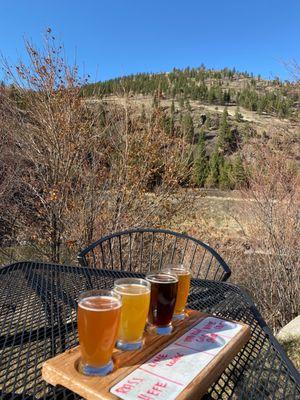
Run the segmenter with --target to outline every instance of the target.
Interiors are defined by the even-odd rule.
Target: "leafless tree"
[[[100,103],[91,106],[82,95],[82,88],[87,80],[79,78],[77,65],[69,66],[65,59],[62,46],[57,45],[50,29],[46,34],[44,48],[39,50],[29,42],[25,42],[29,63],[21,62],[14,70],[4,61],[5,68],[12,85],[2,91],[1,110],[1,144],[10,149],[10,156],[0,160],[3,173],[1,191],[10,184],[10,195],[1,195],[1,209],[10,206],[9,213],[2,217],[7,228],[15,233],[7,243],[19,244],[23,241],[34,250],[34,257],[60,262],[70,253],[73,258],[78,250],[105,233],[130,226],[159,226],[168,222],[170,218],[183,203],[170,201],[170,197],[188,172],[186,156],[186,144],[180,139],[172,138],[165,132],[161,123],[162,110],[158,107],[145,124],[129,101],[123,106],[106,106]],[[11,143],[6,145],[6,137],[10,138]]]
[[[242,258],[235,273],[241,283],[248,287],[269,322],[275,330],[284,325],[292,319],[300,314],[300,217],[300,197],[299,170],[294,162],[286,158],[287,149],[276,152],[266,149],[256,148],[256,164],[252,166],[248,189],[244,191],[245,200],[244,213],[248,216],[243,219],[248,221],[245,231],[252,250],[252,257]]]

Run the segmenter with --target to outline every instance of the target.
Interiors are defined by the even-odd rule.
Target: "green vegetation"
[[[222,159],[219,168],[219,187],[222,189],[230,189],[234,188],[233,175],[233,167],[230,161]]]
[[[242,158],[240,154],[237,154],[235,161],[233,165],[233,179],[235,184],[238,189],[247,183],[247,175],[243,162]]]
[[[256,135],[256,130],[240,112],[240,107],[262,114],[266,114],[284,118],[295,117],[300,96],[293,83],[287,81],[283,82],[277,79],[267,81],[246,72],[238,72],[234,69],[225,68],[219,71],[208,69],[203,65],[198,68],[173,69],[170,73],[143,73],[122,77],[84,86],[81,91],[82,95],[103,98],[112,95],[125,95],[131,97],[138,95],[152,97],[152,106],[150,110],[143,104],[141,112],[141,123],[147,123],[147,114],[153,115],[158,111],[161,128],[172,138],[180,139],[189,147],[191,152],[188,163],[190,167],[190,178],[185,180],[183,184],[189,186],[234,189],[247,185],[247,175],[241,153],[244,143]],[[204,115],[197,115],[194,106],[196,100],[201,104],[213,105],[216,111],[205,111]],[[236,106],[234,117],[229,116],[227,107]],[[218,112],[218,106],[225,106],[222,115]],[[168,107],[161,100],[170,99]],[[193,100],[193,110],[190,104]]]
[[[295,117],[300,96],[293,83],[286,81],[282,83],[279,79],[269,80],[263,80],[260,76],[255,77],[247,72],[238,72],[234,69],[225,68],[219,71],[208,69],[203,65],[198,68],[173,69],[170,73],[141,73],[83,86],[82,91],[83,96],[95,96],[101,98],[105,98],[110,95],[125,95],[132,97],[139,95],[152,97],[152,110],[147,110],[144,103],[141,113],[141,121],[147,123],[147,111],[151,115],[159,110],[161,128],[171,137],[183,140],[190,148],[191,154],[188,163],[190,167],[190,178],[184,181],[183,185],[199,187],[209,187],[225,189],[235,189],[247,185],[247,175],[241,155],[241,150],[246,142],[257,134],[255,129],[240,112],[240,107],[262,114],[266,114],[284,118]],[[204,104],[214,106],[216,112],[206,110],[204,115],[199,116],[195,110],[195,101]],[[229,116],[227,107],[236,106],[234,117]],[[171,100],[167,109],[162,100]],[[218,111],[219,105],[224,107],[222,115]],[[193,100],[193,110],[190,104]]]
[[[247,84],[247,87],[243,89],[237,93],[236,102],[243,107],[252,111],[256,111],[260,113],[266,113],[272,115],[276,115],[281,118],[285,118],[291,116],[292,107],[294,102],[293,99],[285,97],[283,94],[283,92],[277,89],[270,92],[259,94],[253,85]]]
[[[210,158],[209,165],[209,172],[208,176],[206,180],[206,185],[209,187],[218,187],[219,181],[220,170],[221,158],[218,149],[218,147],[216,147]]]
[[[231,149],[234,144],[234,137],[229,125],[228,120],[228,112],[226,107],[225,106],[222,116],[219,127],[218,138],[218,144],[220,148],[224,151],[232,150]]]
[[[205,183],[207,177],[208,171],[208,157],[206,156],[205,141],[205,134],[203,129],[201,129],[195,153],[196,153],[195,156],[193,166],[193,173],[192,177],[193,181],[194,184],[199,187],[203,187]]]
[[[198,68],[186,68],[182,70],[174,68],[170,73],[141,73],[117,78],[94,84],[86,85],[83,90],[84,96],[99,96],[101,97],[113,94],[133,94],[152,95],[156,92],[161,93],[163,97],[177,99],[180,103],[181,109],[185,105],[188,111],[189,107],[188,99],[197,100],[210,104],[221,105],[237,104],[247,109],[261,113],[266,113],[283,118],[291,116],[294,106],[300,99],[299,91],[295,90],[293,84],[286,81],[284,83],[276,79],[272,81],[264,81],[259,77],[255,78],[247,72],[238,72],[234,69],[225,68],[219,71],[205,68],[203,65]],[[237,85],[236,86],[236,82],[241,82]],[[267,86],[269,90],[265,90]]]
[[[190,112],[188,111],[184,113],[181,124],[181,131],[184,138],[189,142],[193,143],[194,139],[194,126],[192,117]]]

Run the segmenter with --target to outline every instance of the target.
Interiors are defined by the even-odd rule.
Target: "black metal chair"
[[[231,276],[231,270],[225,262],[216,251],[206,244],[192,237],[183,234],[161,229],[137,228],[115,233],[108,236],[103,237],[79,253],[77,257],[80,265],[104,269],[110,269],[137,272],[145,273],[152,270],[159,270],[163,267],[169,264],[184,264],[190,267],[193,277],[195,278],[219,281],[225,281]]]

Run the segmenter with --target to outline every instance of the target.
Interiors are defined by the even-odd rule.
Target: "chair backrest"
[[[83,266],[87,266],[104,269],[111,269],[145,273],[152,270],[158,270],[170,264],[183,264],[189,266],[194,278],[207,279],[221,281],[226,281],[231,274],[231,270],[218,253],[206,244],[192,237],[183,234],[161,229],[149,229],[138,228],[120,232],[103,237],[79,253],[77,257],[79,262]]]

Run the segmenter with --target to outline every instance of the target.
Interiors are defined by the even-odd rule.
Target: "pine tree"
[[[211,105],[212,104],[215,102],[216,98],[215,88],[212,86],[208,91],[208,101]]]
[[[193,183],[199,187],[203,187],[205,183],[207,177],[208,171],[208,160],[206,155],[205,144],[205,133],[203,129],[201,129],[195,153],[195,155],[193,167]]]
[[[239,188],[246,184],[247,182],[247,175],[244,167],[242,158],[240,154],[238,154],[233,165],[233,179],[236,187]]]
[[[231,148],[232,144],[233,144],[234,138],[228,123],[228,114],[227,107],[225,107],[223,111],[222,117],[220,122],[218,136],[218,147],[224,151],[226,151]]]
[[[218,149],[218,146],[216,146],[213,153],[212,154],[209,161],[209,172],[206,181],[206,186],[211,187],[216,187],[218,186],[219,178],[219,173],[220,157]]]
[[[194,139],[194,129],[193,120],[191,114],[188,112],[187,112],[183,115],[181,127],[183,137],[185,137],[188,141],[193,143]]]
[[[223,96],[223,100],[224,104],[228,104],[230,101],[230,91],[228,90],[229,91],[224,91]]]
[[[220,160],[219,171],[219,188],[222,189],[231,189],[233,188],[232,179],[232,164],[227,160],[222,160],[221,162]]]

